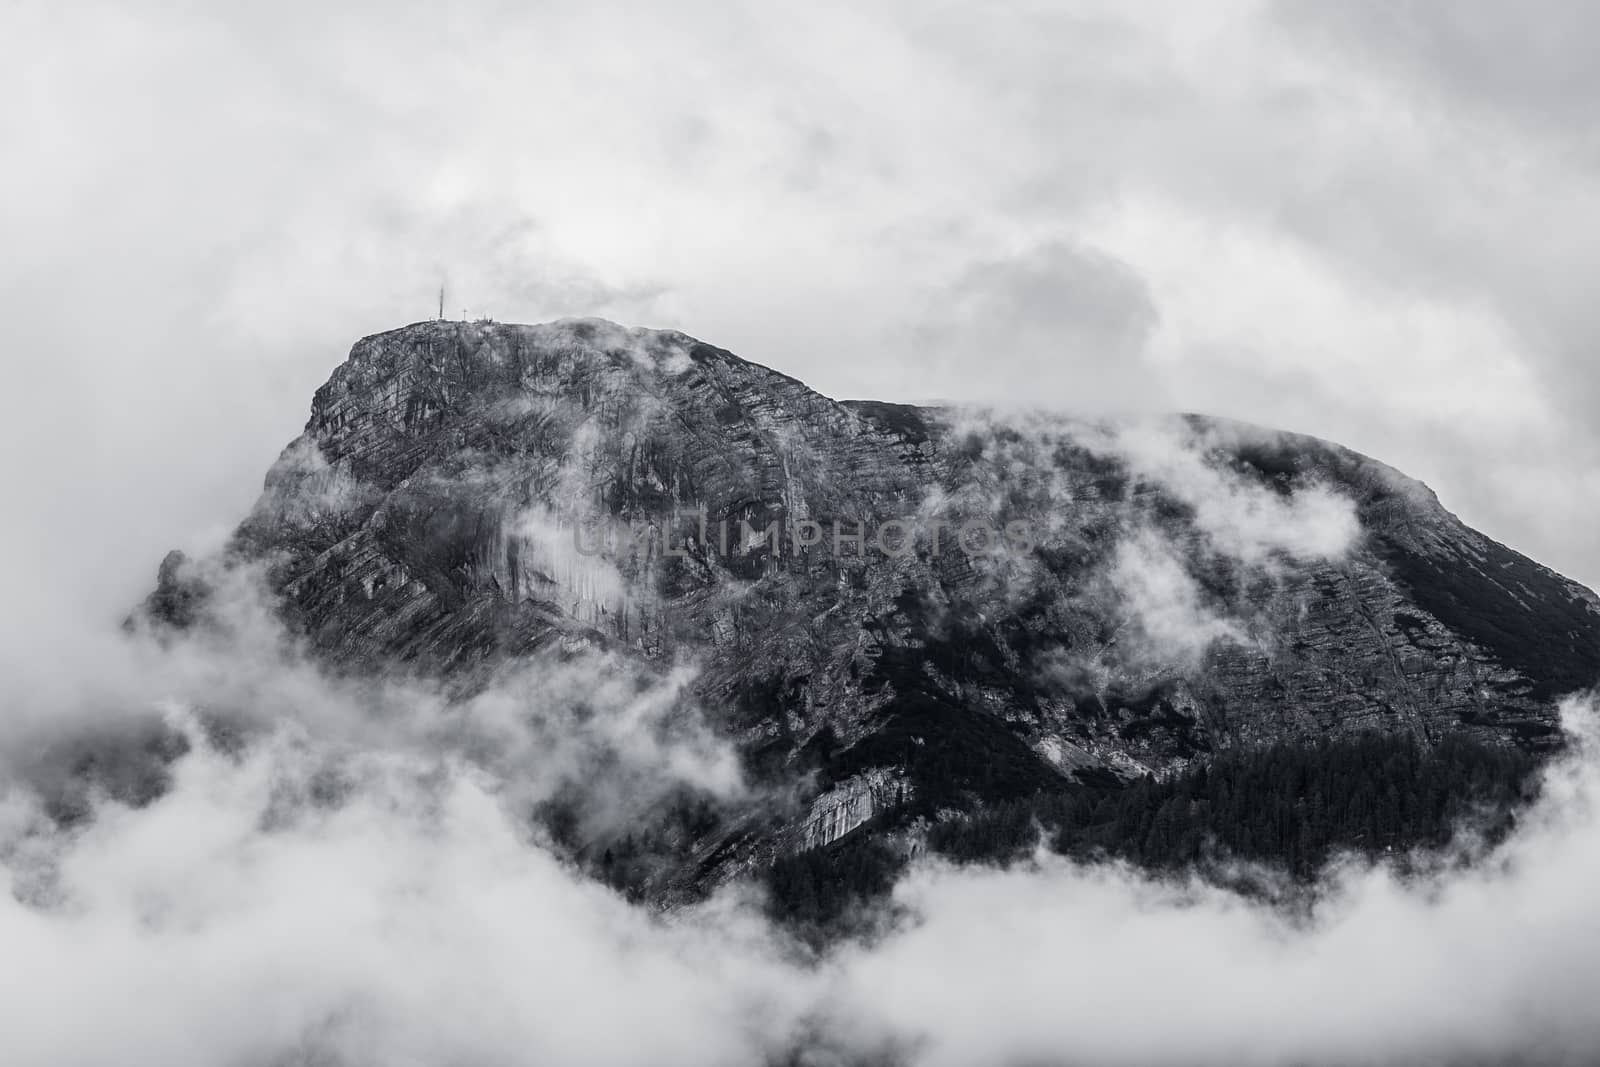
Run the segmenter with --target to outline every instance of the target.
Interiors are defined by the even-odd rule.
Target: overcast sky
[[[728,764],[698,731],[641,746],[636,692],[617,710],[573,682],[597,725],[561,744],[560,676],[453,708],[441,734],[434,695],[378,693],[385,716],[286,654],[272,626],[222,626],[232,659],[202,639],[164,651],[108,637],[171,547],[215,546],[252,504],[268,465],[304,424],[312,395],[359,336],[431,317],[442,281],[449,314],[532,322],[579,314],[679,329],[806,380],[827,395],[1073,410],[1195,410],[1331,437],[1421,477],[1466,521],[1578,579],[1600,586],[1600,434],[1589,416],[1599,397],[1600,7],[1577,0],[1258,0],[729,3],[461,0],[452,3],[0,0],[0,441],[7,475],[0,485],[0,756],[38,758],[28,732],[163,710],[190,738],[167,799],[137,811],[106,802],[86,827],[54,835],[27,796],[0,788],[0,940],[23,967],[0,968],[15,1063],[433,1062],[742,1063],[809,1033],[855,1051],[900,1041],[924,1063],[1041,1062],[1064,1051],[1102,1063],[1422,1062],[1425,1054],[1576,1062],[1597,1047],[1600,710],[1568,701],[1574,743],[1496,861],[1411,882],[1353,865],[1323,879],[1324,907],[1299,924],[1251,899],[1048,858],[1004,872],[920,864],[898,895],[921,919],[805,968],[737,893],[660,924],[527,844],[524,802],[616,764],[726,781]],[[247,708],[276,727],[246,752],[215,752],[184,708]],[[1274,528],[1234,531],[1240,544],[1346,529],[1304,495]],[[350,796],[324,804],[313,779],[331,767]],[[1135,553],[1127,566],[1152,589],[1164,571]]]
[[[1596,427],[1600,192],[1595,7],[1579,2],[1316,2],[664,3],[242,4],[8,1],[0,10],[7,59],[0,67],[0,305],[6,325],[0,427],[14,483],[6,490],[12,594],[113,612],[147,589],[164,549],[213,543],[250,505],[267,465],[304,423],[311,395],[358,336],[432,316],[442,278],[449,312],[524,322],[587,314],[682,330],[799,377],[833,397],[974,401],[1060,408],[1171,408],[1224,414],[1331,437],[1423,478],[1469,523],[1590,584],[1600,583],[1600,431]]]

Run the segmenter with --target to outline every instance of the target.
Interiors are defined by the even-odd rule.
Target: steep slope
[[[695,693],[762,783],[804,782],[798,810],[704,829],[687,878],[715,878],[757,857],[827,845],[872,819],[901,826],[990,802],[1174,771],[1221,750],[1374,731],[1410,734],[1426,745],[1451,734],[1534,748],[1554,743],[1553,697],[1600,678],[1600,603],[1593,594],[1464,526],[1425,487],[1370,459],[1319,440],[1199,417],[1105,424],[829,400],[785,376],[688,337],[581,319],[537,326],[429,321],[363,339],[315,396],[308,425],[268,473],[264,494],[229,546],[229,562],[266,561],[284,618],[331,665],[350,672],[416,671],[471,690],[507,663],[550,649],[615,648],[645,663],[696,665]],[[154,619],[187,623],[207,593],[178,558],[170,558],[146,610]]]

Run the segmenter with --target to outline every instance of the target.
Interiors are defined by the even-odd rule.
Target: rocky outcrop
[[[895,811],[914,799],[910,791],[915,788],[901,775],[891,769],[875,768],[851,778],[816,796],[800,825],[793,847],[802,850],[824,847],[843,837],[882,813]]]
[[[414,671],[456,678],[466,688],[501,665],[555,644],[592,643],[650,662],[698,664],[697,694],[761,780],[813,783],[789,825],[749,836],[743,849],[819,846],[896,809],[922,817],[1044,789],[1109,787],[1138,773],[1164,773],[1226,747],[1378,728],[1432,740],[1458,730],[1504,744],[1553,744],[1553,697],[1600,678],[1600,602],[1588,591],[1462,525],[1423,485],[1329,442],[1196,417],[1129,423],[1020,418],[827,399],[791,378],[685,336],[582,320],[534,326],[429,321],[361,340],[315,397],[308,425],[268,473],[263,495],[230,544],[229,561],[266,561],[284,618],[330,663],[351,671]],[[172,561],[150,601],[150,615],[180,626],[192,619],[199,590]]]

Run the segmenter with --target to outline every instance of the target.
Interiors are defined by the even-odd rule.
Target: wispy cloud
[[[163,704],[166,727],[186,740],[164,793],[141,807],[96,795],[89,819],[59,828],[26,778],[10,778],[0,808],[0,865],[11,891],[0,902],[0,936],[22,966],[0,970],[9,1063],[59,1065],[119,1058],[189,1064],[461,1062],[746,1063],[797,1055],[800,1062],[1181,1064],[1575,1062],[1600,1038],[1585,998],[1600,974],[1600,931],[1585,889],[1600,872],[1600,770],[1594,706],[1574,699],[1564,709],[1574,746],[1546,775],[1541,798],[1509,840],[1476,865],[1424,864],[1417,875],[1347,861],[1324,874],[1314,907],[1292,911],[1195,881],[1159,881],[1119,865],[1081,865],[1048,854],[1004,871],[918,862],[895,893],[903,915],[870,943],[847,943],[812,959],[766,923],[748,887],[663,915],[628,903],[555,856],[527,816],[527,799],[555,768],[585,765],[569,740],[575,724],[548,719],[550,690],[507,690],[458,710],[460,731],[417,728],[443,709],[379,701],[352,710],[344,692],[274,664],[270,690],[237,684],[240,662],[217,659],[216,706],[252,696],[261,715],[244,735],[220,736],[205,724],[197,693]],[[589,694],[598,720],[616,722],[620,758],[663,778],[730,786],[692,745],[678,759],[624,750],[654,735],[658,696],[614,707],[604,690]],[[199,677],[193,661],[165,684]]]

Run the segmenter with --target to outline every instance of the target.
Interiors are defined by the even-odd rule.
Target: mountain
[[[1449,739],[1538,753],[1558,744],[1553,698],[1600,679],[1600,598],[1459,522],[1422,483],[1328,441],[1197,416],[1109,421],[829,400],[792,378],[682,334],[571,319],[539,326],[433,321],[363,338],[314,398],[309,423],[268,472],[262,497],[231,540],[224,564],[264,566],[282,618],[334,672],[430,676],[470,694],[513,664],[601,649],[652,670],[692,663],[691,698],[737,746],[751,780],[787,801],[685,822],[667,874],[651,874],[651,891],[669,894],[865,834],[908,840],[952,819],[1037,796],[1116,792],[1150,774],[1166,781],[1220,758],[1277,745],[1392,735],[1427,751]],[[156,626],[196,626],[205,616],[208,581],[174,553],[141,614]],[[619,842],[572,842],[594,865],[618,863]]]

